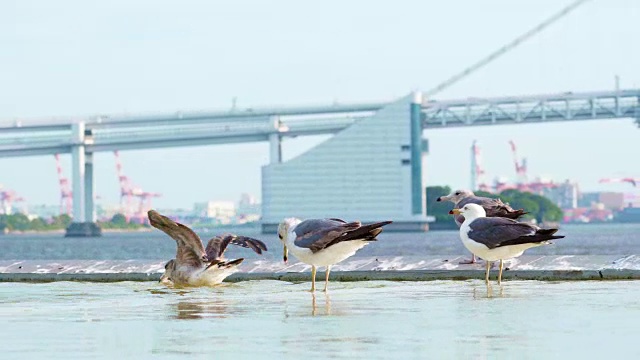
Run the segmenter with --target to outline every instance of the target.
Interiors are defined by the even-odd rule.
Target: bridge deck
[[[88,135],[85,144],[87,152],[94,152],[133,149],[263,141],[267,141],[270,134],[277,133],[284,137],[335,133],[349,126],[355,121],[366,118],[387,104],[381,103],[264,109],[247,109],[243,111],[209,112],[179,112],[168,114],[125,116],[102,115],[82,118],[23,120],[0,123],[0,157],[42,155],[69,153],[75,144],[72,135],[72,123],[83,121]],[[422,104],[423,128],[429,129],[471,126],[605,119],[636,118],[640,126],[640,89],[628,90],[489,98],[471,98],[459,100],[431,101],[425,99]]]

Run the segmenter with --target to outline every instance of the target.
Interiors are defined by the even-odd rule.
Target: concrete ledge
[[[75,222],[70,224],[67,228],[65,233],[65,237],[98,237],[102,236],[102,230],[97,223],[92,222],[88,222],[78,223]]]
[[[13,261],[0,261],[0,282],[42,282],[65,281],[110,282],[127,281],[159,281],[166,260],[128,260],[124,261],[102,260],[70,260],[52,261],[17,260]],[[459,265],[459,261],[466,257],[454,256],[449,258],[431,257],[387,257],[381,258],[355,257],[333,267],[331,275],[332,281],[359,281],[376,280],[409,281],[453,280],[484,279],[484,266],[482,262],[471,265]],[[555,281],[566,280],[607,280],[640,279],[640,255],[618,256],[591,255],[593,256],[525,256],[505,262],[504,279],[537,280]],[[299,263],[286,266],[279,262],[261,260],[247,261],[242,264],[239,272],[228,277],[226,281],[233,282],[252,280],[277,280],[293,282],[306,282],[310,280],[310,265]],[[324,280],[324,274],[321,270],[316,278],[320,281]],[[495,268],[490,275],[493,280],[498,276]]]

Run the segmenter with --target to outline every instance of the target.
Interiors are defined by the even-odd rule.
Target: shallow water
[[[186,354],[191,358],[282,358],[286,359],[345,358],[385,359],[398,358],[610,358],[640,354],[636,343],[640,313],[640,282],[562,282],[508,281],[501,288],[494,283],[489,291],[482,281],[389,282],[333,282],[329,294],[307,292],[310,283],[293,284],[275,281],[249,281],[217,287],[186,290],[168,289],[156,283],[79,283],[61,282],[44,284],[0,283],[0,354],[2,359],[25,358],[174,358]]]

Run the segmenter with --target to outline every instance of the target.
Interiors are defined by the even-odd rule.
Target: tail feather
[[[375,241],[376,236],[383,231],[382,227],[391,223],[393,221],[385,221],[364,225],[352,231],[348,232],[342,237],[341,236],[341,241],[356,240],[360,240]]]
[[[522,236],[515,239],[510,240],[502,242],[499,246],[504,246],[525,244],[534,243],[543,243],[550,240],[560,239],[566,237],[562,235],[554,235],[547,233],[542,233],[538,231],[536,234],[529,236]],[[552,230],[550,229],[542,229],[545,230]]]

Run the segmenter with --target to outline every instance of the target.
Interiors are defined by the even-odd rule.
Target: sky
[[[235,96],[238,107],[285,106],[395,100],[415,90],[425,91],[513,39],[571,2],[554,0],[346,1],[333,0],[313,1],[161,1],[157,0],[53,1],[4,0],[0,17],[0,121],[60,116],[229,109]],[[640,88],[640,50],[638,46],[640,2],[633,0],[591,0],[535,37],[433,97],[437,99],[612,90],[616,74],[623,89]],[[640,130],[631,119],[438,130],[424,131],[431,144],[426,173],[428,184],[468,188],[471,142],[476,139],[482,150],[485,170],[491,179],[495,176],[516,177],[508,141],[515,141],[521,156],[528,157],[529,177],[544,176],[559,181],[571,179],[579,182],[582,190],[631,191],[629,184],[598,184],[600,177],[640,176]],[[143,189],[164,194],[154,202],[157,207],[191,208],[194,202],[209,200],[237,200],[243,191],[260,197],[260,167],[268,163],[268,143],[255,143],[120,152],[125,173]],[[53,157],[0,158],[0,184],[15,190],[32,204],[57,204],[60,197],[53,158]],[[110,152],[95,155],[96,192],[105,204],[118,202],[119,193],[114,158]],[[328,137],[320,136],[284,140],[284,160],[295,157]],[[70,176],[69,154],[62,157],[64,170]]]

